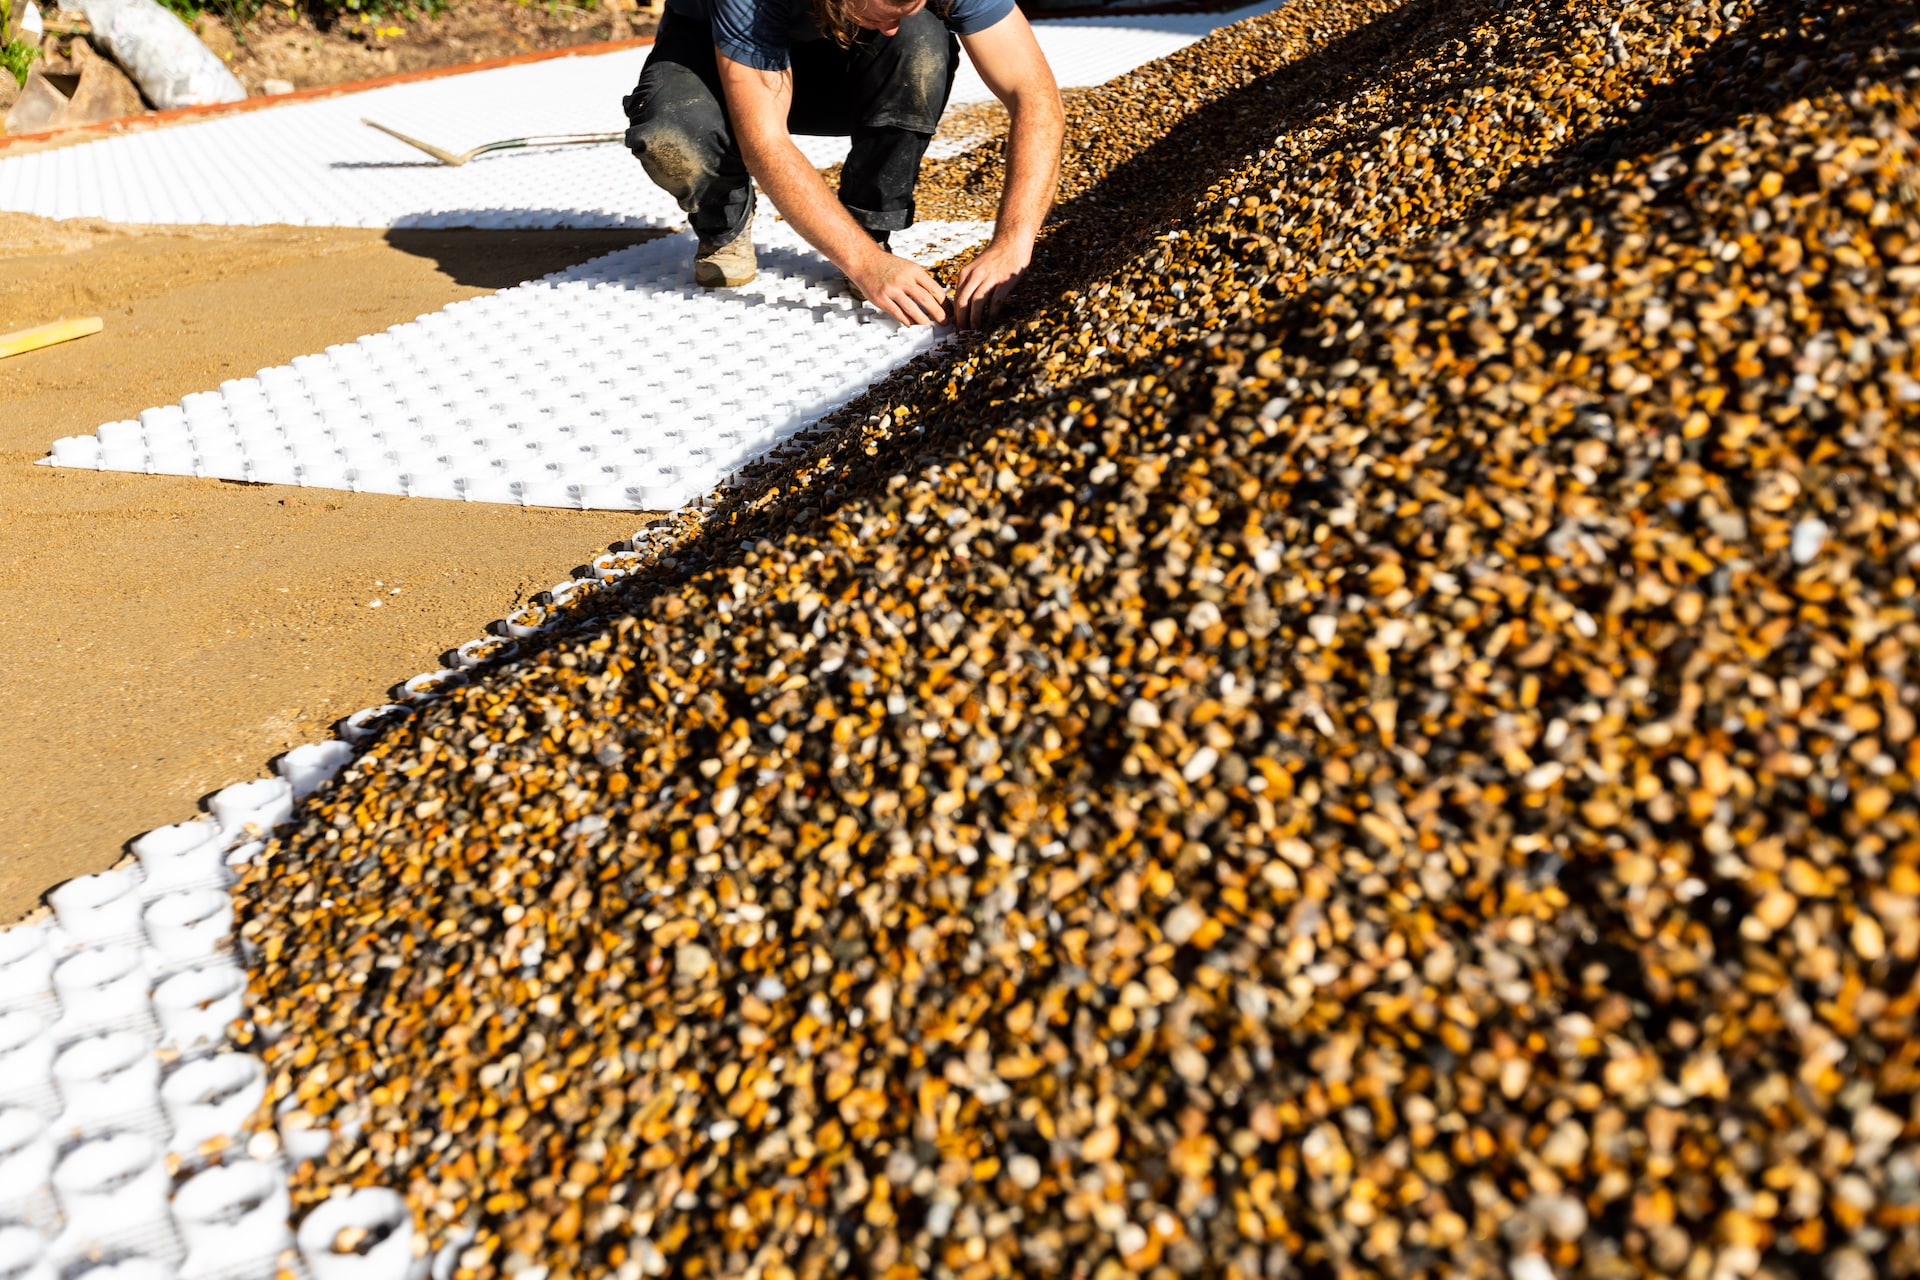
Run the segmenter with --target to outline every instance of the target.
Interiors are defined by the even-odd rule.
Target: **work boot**
[[[723,245],[715,246],[703,239],[698,242],[694,265],[694,276],[697,286],[710,289],[739,287],[750,282],[757,276],[757,261],[751,235],[754,209],[750,206],[745,222],[735,237]]]

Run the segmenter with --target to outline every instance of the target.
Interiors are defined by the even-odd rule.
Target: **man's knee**
[[[626,144],[639,159],[650,178],[655,184],[677,197],[688,195],[700,184],[704,168],[700,151],[682,131],[668,121],[648,120],[631,125],[625,135]]]
[[[660,187],[679,197],[690,193],[712,176],[716,158],[711,139],[716,126],[725,127],[720,113],[684,96],[644,93],[644,87],[627,100],[630,124],[625,134],[626,145],[637,156],[651,179]]]
[[[891,123],[907,127],[924,126],[921,131],[932,132],[943,112],[957,66],[958,44],[941,20],[925,8],[903,22],[892,39],[893,68],[881,108]]]

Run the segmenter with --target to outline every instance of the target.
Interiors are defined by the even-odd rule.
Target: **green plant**
[[[449,0],[305,0],[305,6],[317,19],[329,13],[336,18],[347,13],[370,16],[389,16],[405,18],[435,17],[447,9]]]
[[[38,54],[38,49],[24,42],[8,38],[12,22],[12,0],[0,0],[0,66],[12,74],[18,84],[24,85],[31,62]]]
[[[219,17],[237,36],[245,27],[265,6],[265,0],[159,0],[165,7],[198,31],[198,20],[209,14]]]
[[[284,0],[286,10],[304,10],[323,29],[342,19],[359,16],[416,18],[436,16],[447,9],[451,0]],[[207,15],[217,16],[239,37],[244,38],[245,28],[275,0],[159,0],[162,4],[190,25]]]
[[[31,63],[41,54],[38,48],[24,41],[12,40],[0,44],[0,66],[12,74],[18,84],[24,85]]]

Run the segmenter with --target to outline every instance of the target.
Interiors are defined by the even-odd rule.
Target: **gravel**
[[[1914,964],[1920,959],[1919,665],[1917,19],[1914,6],[1558,2],[1294,3],[1099,91],[1098,158],[1078,161],[1022,315],[885,383],[703,514],[648,531],[649,566],[575,607],[569,630],[388,730],[240,886],[244,936],[259,949],[253,996],[278,1103],[351,1135],[295,1179],[302,1204],[346,1183],[402,1188],[433,1240],[461,1239],[460,1275],[640,1275],[1837,1276],[1920,1275]]]

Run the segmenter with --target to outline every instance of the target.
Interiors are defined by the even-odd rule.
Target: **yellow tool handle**
[[[101,317],[93,316],[59,321],[7,334],[0,336],[0,359],[97,333],[104,329]]]

